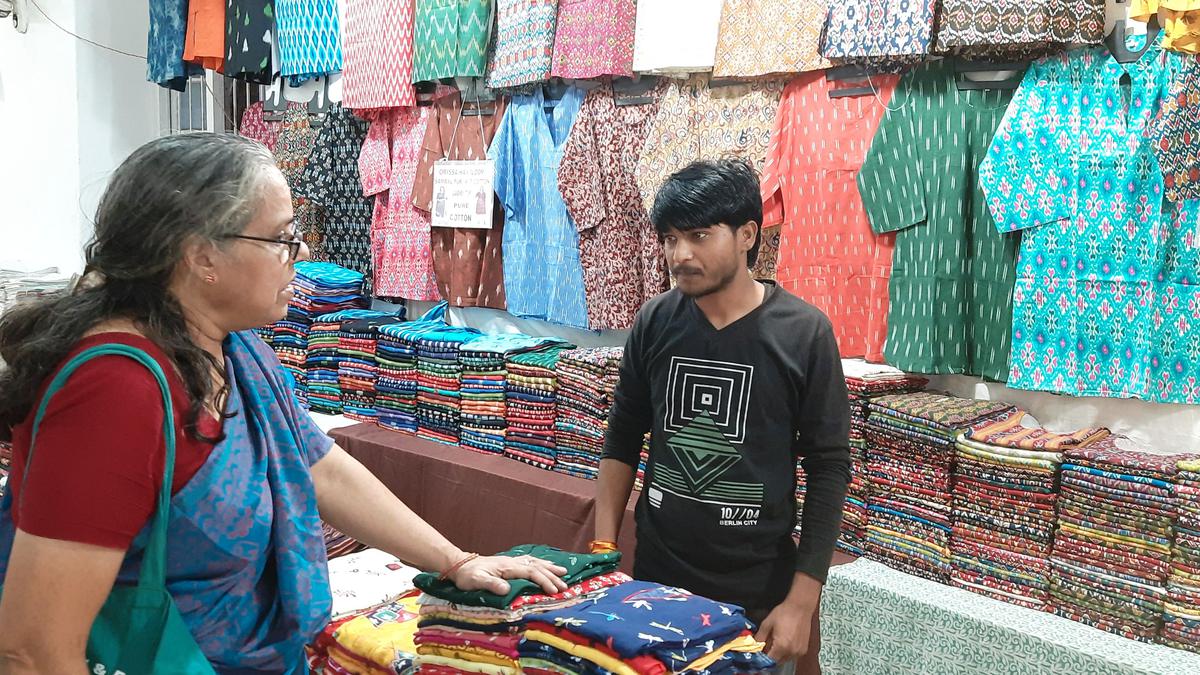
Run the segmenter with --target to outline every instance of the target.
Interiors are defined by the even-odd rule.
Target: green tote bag
[[[196,643],[166,588],[165,579],[165,554],[176,447],[172,402],[167,380],[159,364],[143,351],[126,345],[108,344],[87,349],[69,361],[52,381],[35,414],[25,472],[30,472],[38,428],[51,399],[64,385],[72,373],[89,360],[106,355],[126,356],[142,364],[153,373],[162,395],[165,413],[163,431],[166,447],[164,478],[136,586],[115,585],[95,620],[89,636],[86,653],[89,671],[94,675],[212,675],[215,671]],[[11,490],[4,497],[5,507],[11,506]]]

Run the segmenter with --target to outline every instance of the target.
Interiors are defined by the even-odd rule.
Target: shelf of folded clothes
[[[554,470],[568,474],[593,479],[597,476],[604,443],[608,416],[619,375],[619,369],[623,347],[602,347],[575,350],[562,354],[558,364],[558,388],[556,427],[557,456]]]
[[[1018,410],[1005,417],[980,424],[963,434],[957,441],[954,491],[951,584],[1007,602],[1041,611],[1050,611],[1050,558],[1057,519],[1058,477],[1065,450],[1086,447],[1110,435],[1106,428],[1089,428],[1067,434],[1051,432],[1040,427],[1026,412]]]
[[[1164,602],[1164,621],[1160,639],[1163,644],[1200,653],[1200,459],[1189,459],[1178,462],[1174,488],[1174,499],[1178,513],[1172,550],[1170,573],[1167,582],[1167,596]]]
[[[870,401],[867,428],[868,519],[863,547],[867,555],[899,570],[944,583],[950,579],[950,551],[952,498],[951,487],[956,438],[963,429],[1009,413],[1015,409],[1009,404],[960,398],[928,392],[883,395]]]
[[[423,438],[451,445],[458,445],[460,441],[461,411],[461,382],[462,366],[458,359],[463,344],[483,336],[480,331],[466,327],[445,326],[440,328],[417,335],[414,341],[417,354],[417,434]]]
[[[376,403],[376,383],[380,369],[376,355],[380,328],[387,325],[394,325],[404,322],[404,312],[402,307],[400,313],[383,313],[375,317],[351,318],[342,321],[338,336],[338,380],[343,411],[346,417],[363,423],[373,423],[377,422]]]
[[[380,327],[376,349],[376,361],[378,368],[375,391],[377,423],[382,427],[415,435],[419,426],[417,416],[418,390],[418,363],[416,338],[423,333],[438,330],[447,326],[441,319],[423,319],[415,321]]]
[[[556,427],[558,380],[557,366],[562,353],[573,348],[562,346],[552,346],[542,350],[510,356],[506,361],[505,404],[505,456],[544,469],[554,469],[557,453]]]
[[[389,318],[399,320],[395,315],[367,309],[349,309],[328,313],[314,318],[308,330],[307,351],[305,365],[308,401],[311,410],[320,414],[337,415],[344,412],[340,372],[341,364],[346,357],[342,354],[341,337],[343,323],[350,320],[359,320]]]

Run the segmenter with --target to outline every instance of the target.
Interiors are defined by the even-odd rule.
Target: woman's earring
[[[213,284],[216,280],[215,276],[210,274],[205,277],[205,282],[209,284]]]

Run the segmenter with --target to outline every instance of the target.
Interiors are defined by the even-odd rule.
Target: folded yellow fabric
[[[636,671],[621,661],[598,650],[588,647],[576,644],[553,635],[537,630],[529,630],[525,633],[527,639],[545,644],[593,663],[617,675],[638,675]]]
[[[758,641],[751,635],[743,635],[733,640],[707,655],[689,664],[685,670],[692,671],[704,670],[717,662],[721,657],[730,652],[740,652],[749,653],[762,652],[767,644]]]

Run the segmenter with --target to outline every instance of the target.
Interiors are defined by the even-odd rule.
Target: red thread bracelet
[[[456,563],[439,576],[439,580],[444,581],[449,580],[450,576],[460,569],[460,568],[479,557],[479,553],[470,553],[461,560]]]

